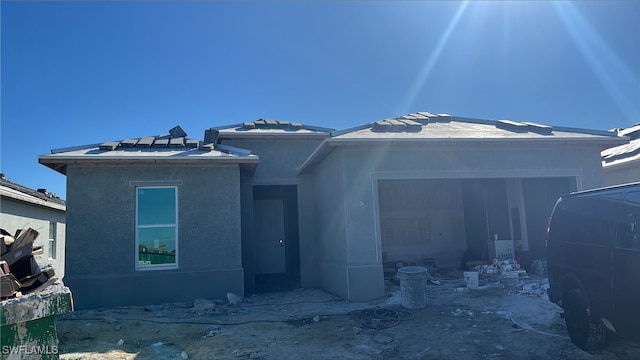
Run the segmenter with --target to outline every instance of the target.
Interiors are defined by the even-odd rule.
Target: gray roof
[[[328,137],[331,132],[336,129],[306,125],[301,123],[267,119],[259,119],[254,121],[231,125],[227,126],[213,127],[209,130],[217,130],[222,138],[255,137],[268,136],[269,138],[280,137]]]
[[[47,155],[42,155],[38,157],[40,163],[66,175],[66,168],[69,162],[96,161],[117,163],[136,162],[156,162],[160,160],[165,163],[210,162],[221,163],[221,162],[246,164],[253,171],[258,161],[258,156],[251,154],[251,151],[219,144],[206,144],[201,141],[187,138],[185,132],[177,125],[168,134],[127,139],[53,150]]]
[[[640,161],[640,122],[629,128],[623,129],[614,129],[620,137],[621,136],[626,137],[630,139],[629,143],[609,148],[601,152],[604,167],[619,165]]]
[[[0,196],[8,198],[55,209],[65,211],[66,209],[66,202],[54,194],[43,188],[39,189],[33,189],[8,180],[5,178],[4,174],[0,174]]]
[[[542,139],[546,140],[555,139],[565,140],[590,138],[595,139],[613,139],[617,137],[616,133],[609,131],[559,127],[528,122],[521,122],[509,120],[491,120],[457,117],[446,114],[432,114],[425,111],[387,119],[332,133],[332,140],[349,139],[364,139],[409,140],[413,139],[430,140],[441,139],[445,140],[480,139],[530,139]]]
[[[594,144],[602,149],[621,144],[626,143],[628,139],[619,137],[616,132],[608,131],[553,126],[529,122],[521,122],[509,120],[492,120],[458,117],[445,114],[433,114],[426,112],[419,112],[392,118],[386,119],[331,133],[331,137],[324,141],[299,169],[302,173],[306,168],[310,168],[320,161],[336,146],[360,145],[364,144],[371,145],[393,143],[410,143],[461,142],[468,141],[488,143],[492,142],[521,144],[525,142],[559,142],[577,141]]]

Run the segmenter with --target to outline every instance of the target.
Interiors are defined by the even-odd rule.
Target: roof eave
[[[66,206],[64,205],[39,199],[25,194],[18,194],[9,192],[4,190],[5,189],[0,188],[0,196],[27,203],[36,205],[50,208],[55,210],[66,211]]]
[[[366,143],[380,144],[393,143],[418,143],[422,142],[437,143],[467,142],[476,143],[529,143],[552,142],[588,142],[594,144],[599,144],[607,148],[627,143],[629,139],[618,137],[551,137],[529,138],[496,138],[492,137],[480,138],[437,138],[415,137],[406,138],[390,137],[382,137],[352,138],[346,137],[344,138],[335,138],[327,139],[327,141],[341,146],[350,145],[354,145]]]
[[[325,139],[309,156],[296,170],[298,175],[304,175],[313,170],[317,164],[323,160],[333,149],[334,144],[329,141],[332,139]]]
[[[537,144],[547,142],[560,143],[587,142],[594,145],[598,144],[602,150],[617,145],[627,143],[629,139],[615,136],[607,136],[599,138],[582,137],[568,138],[563,138],[559,137],[551,138],[479,138],[379,138],[333,138],[325,139],[314,151],[297,170],[297,175],[304,175],[310,172],[325,158],[331,153],[335,147],[340,146],[377,145],[387,146],[392,143],[403,145],[409,145],[427,142],[431,144],[437,144],[461,142],[466,143],[499,144],[512,143],[524,144],[528,143]]]
[[[124,158],[119,156],[99,157],[73,156],[57,155],[53,156],[47,155],[38,156],[39,163],[65,175],[68,164],[93,164],[97,163],[118,164],[156,164],[160,163],[171,164],[237,164],[256,167],[260,159],[257,155],[243,156],[228,156],[212,158],[200,157],[202,158],[176,157],[160,157],[138,156],[131,156]]]

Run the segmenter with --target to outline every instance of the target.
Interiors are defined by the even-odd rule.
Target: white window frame
[[[49,228],[48,251],[48,258],[53,260],[57,258],[57,222],[50,221],[49,224]]]
[[[167,270],[178,268],[179,251],[178,226],[178,186],[139,186],[135,188],[135,271],[142,271]],[[141,265],[139,258],[139,229],[144,228],[154,228],[157,227],[174,227],[175,231],[174,237],[175,239],[175,262],[172,264],[157,264]],[[175,224],[162,224],[144,225],[140,226],[138,223],[138,218],[139,212],[138,207],[139,191],[146,189],[158,189],[161,188],[169,188],[174,189],[175,213]]]

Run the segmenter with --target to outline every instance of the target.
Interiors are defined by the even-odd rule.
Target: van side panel
[[[613,296],[616,314],[613,320],[614,325],[620,334],[634,334],[636,341],[640,335],[640,190],[628,192],[625,197],[618,226],[614,254]]]
[[[568,290],[578,288],[585,292],[588,298],[591,314],[597,317],[608,316],[613,312],[612,294],[613,278],[613,244],[615,236],[617,220],[620,209],[622,193],[613,191],[594,194],[571,195],[564,197],[557,203],[551,218],[548,242],[548,254],[550,278],[550,297],[552,301],[560,302]]]

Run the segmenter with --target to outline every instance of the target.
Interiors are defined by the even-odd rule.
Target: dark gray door
[[[282,199],[262,199],[260,200],[254,200],[254,218],[256,242],[256,275],[286,273],[285,241],[284,208]]]

